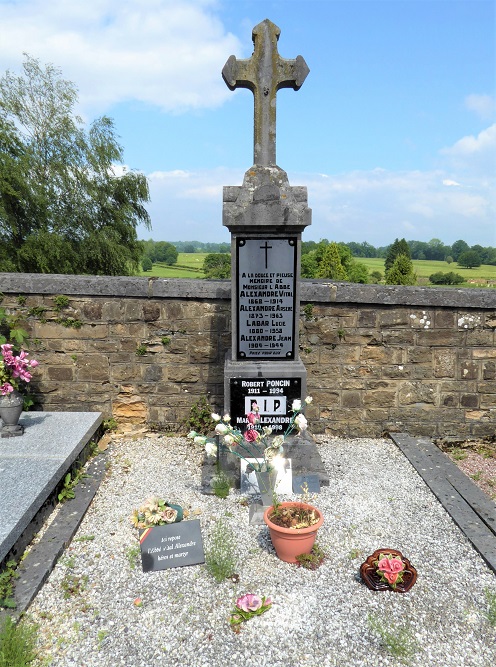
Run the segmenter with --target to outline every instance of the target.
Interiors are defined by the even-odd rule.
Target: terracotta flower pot
[[[280,504],[280,508],[291,507],[295,507],[302,508],[306,510],[314,510],[319,518],[318,522],[310,526],[301,528],[286,528],[273,523],[269,518],[274,510],[274,506],[268,507],[264,513],[264,520],[269,529],[270,536],[278,557],[285,562],[296,563],[296,556],[302,554],[309,554],[313,547],[316,537],[318,529],[322,526],[324,519],[322,513],[314,507],[308,504],[297,502],[284,502]]]

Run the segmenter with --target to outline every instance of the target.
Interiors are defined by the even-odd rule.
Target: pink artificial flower
[[[405,566],[403,562],[398,558],[393,557],[390,561],[390,571],[393,573],[398,573],[404,570]]]
[[[273,603],[272,599],[269,596],[268,599],[267,597],[263,603],[263,607],[268,607],[272,605]]]
[[[262,605],[262,601],[260,597],[256,595],[252,594],[246,594],[237,599],[236,606],[240,609],[246,612],[250,612],[257,611]]]
[[[30,359],[30,364],[31,368],[36,368],[39,364],[39,362],[37,360],[33,359],[31,361]]]
[[[384,557],[378,563],[377,569],[382,571],[386,573],[387,572],[392,572],[390,564],[391,563],[391,559]]]
[[[14,390],[11,384],[6,382],[4,384],[0,386],[0,392],[2,396],[4,396],[14,391]]]
[[[251,412],[247,414],[247,419],[249,423],[253,425],[259,421],[258,414]]]
[[[253,442],[257,440],[259,434],[258,433],[255,428],[249,428],[244,434],[244,439],[248,442]]]
[[[390,572],[384,572],[384,576],[390,584],[395,584],[399,576],[399,572],[394,573]]]

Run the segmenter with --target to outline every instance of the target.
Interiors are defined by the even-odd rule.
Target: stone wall
[[[308,370],[308,392],[315,399],[307,412],[313,432],[352,436],[377,436],[388,431],[406,430],[415,435],[445,436],[494,435],[496,420],[496,291],[492,289],[439,289],[346,284],[318,281],[301,281],[300,355]],[[181,425],[194,403],[204,394],[215,408],[222,410],[224,357],[230,345],[230,283],[226,281],[178,280],[25,274],[0,274],[0,290],[3,294],[2,306],[11,314],[17,313],[31,336],[30,351],[40,362],[33,384],[40,410],[98,410],[122,420],[152,423],[171,431],[185,431]]]

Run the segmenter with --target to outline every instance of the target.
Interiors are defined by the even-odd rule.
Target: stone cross
[[[261,166],[276,166],[276,93],[281,88],[292,88],[296,91],[300,88],[309,72],[309,68],[302,56],[298,55],[296,59],[285,59],[280,57],[277,48],[280,30],[271,20],[266,19],[253,28],[252,37],[255,49],[250,59],[240,61],[233,55],[229,57],[222,71],[222,76],[230,89],[247,88],[254,93],[254,164]]]

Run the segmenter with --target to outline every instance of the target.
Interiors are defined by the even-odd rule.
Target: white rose
[[[207,442],[205,449],[207,456],[216,456],[217,452],[217,447],[214,443],[210,442]]]
[[[223,417],[223,421],[227,423],[228,421],[229,423],[231,418],[229,414],[229,413],[226,413]]]
[[[222,423],[218,423],[215,428],[215,432],[220,435],[225,435],[229,430],[228,426]]]
[[[187,437],[191,439],[194,438],[198,435],[196,432],[197,431],[190,431],[187,436]]]
[[[272,427],[268,426],[267,427],[263,427],[263,435],[265,436],[269,436],[272,432]]]
[[[235,438],[231,435],[229,434],[224,437],[224,442],[227,446],[231,446],[235,441]]]
[[[198,436],[194,437],[194,442],[195,444],[203,446],[207,441],[206,437],[197,435]]]
[[[211,416],[212,420],[217,422],[221,420],[221,419],[220,415],[216,414],[217,413],[212,413]]]
[[[306,419],[304,415],[300,413],[296,416],[295,421],[296,424],[299,429],[300,430],[304,430],[306,429],[308,424]]]
[[[311,396],[307,396],[305,399],[305,403],[308,404],[312,403],[313,399]]]
[[[299,411],[301,408],[301,400],[299,399],[295,399],[292,404],[292,411]]]
[[[275,448],[279,448],[283,445],[284,441],[284,436],[282,435],[278,435],[274,437],[272,441],[271,447]]]

